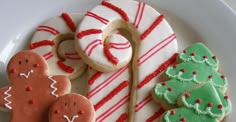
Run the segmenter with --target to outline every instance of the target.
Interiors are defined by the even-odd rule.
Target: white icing
[[[84,60],[71,60],[67,58],[64,54],[67,53],[72,53],[76,52],[76,49],[74,48],[74,44],[73,40],[65,40],[59,45],[58,50],[57,50],[54,49],[57,49],[56,44],[53,46],[41,46],[32,50],[36,52],[45,58],[52,57],[46,60],[46,61],[48,65],[50,74],[53,75],[64,75],[68,77],[70,78],[68,79],[74,79],[80,76],[85,70],[87,66],[83,61]],[[73,35],[74,34],[70,29],[63,18],[59,16],[50,19],[41,25],[45,26],[49,26],[59,31],[61,35],[71,34]],[[58,35],[54,35],[51,33],[44,31],[36,31],[33,36],[31,43],[39,42],[43,40],[51,40],[55,42],[55,43],[59,43],[58,39]],[[74,70],[74,72],[70,73],[66,72],[59,67],[57,63],[58,60],[60,60],[58,54],[57,56],[57,51],[61,54],[61,57],[64,57],[65,60],[62,62],[66,65],[71,66]],[[68,14],[71,18],[75,25],[76,27],[79,23],[83,16],[83,14]],[[50,53],[50,55],[46,55],[44,54]],[[77,58],[80,55],[76,55]]]
[[[33,70],[29,70],[26,75],[26,73],[21,73],[18,75],[25,77],[27,80],[29,76],[32,72],[33,74]]]
[[[149,6],[145,5],[143,14],[142,15],[142,19],[140,12],[137,18],[141,18],[139,23],[139,27],[135,28],[133,25],[138,9],[139,3],[136,1],[128,0],[114,0],[112,1],[107,1],[125,12],[129,18],[129,22],[123,24],[128,26],[123,27],[131,32],[132,36],[137,38],[133,38],[135,48],[134,56],[132,62],[133,71],[132,74],[133,78],[133,82],[137,82],[134,84],[138,84],[145,79],[145,77],[152,73],[159,67],[175,53],[177,52],[177,41],[171,28],[165,19],[156,27],[152,31],[147,37],[142,40],[139,38],[153,23],[160,15],[159,13]],[[122,17],[115,11],[103,5],[99,5],[89,11],[109,20],[109,23],[106,25],[95,19],[88,16],[85,16],[77,30],[77,34],[82,31],[90,29],[99,29],[107,31],[106,29],[114,30],[118,28],[116,27],[106,26],[112,24],[112,22],[123,22]],[[132,111],[128,114],[134,114],[132,120],[133,121],[145,121],[161,108],[160,106],[151,100],[141,109],[138,112]],[[155,86],[158,80],[158,76],[157,76],[144,86],[138,90],[135,85],[131,91],[137,93],[133,95],[135,95],[136,101],[129,103],[129,106],[134,106],[139,103],[150,94],[150,90]],[[93,41],[97,39],[104,41],[103,39],[105,38],[103,34],[92,34],[77,40],[76,47],[77,45],[80,50],[84,50],[87,45]],[[89,60],[99,62],[97,65],[105,63],[104,68],[109,67],[113,67],[113,65],[107,61],[102,52],[101,53],[102,49],[96,47],[94,53],[87,59]],[[99,99],[108,93],[105,92],[96,97]],[[139,57],[142,62],[139,66],[137,61]],[[109,118],[115,120],[113,119],[119,115]],[[130,109],[135,110],[135,107]],[[85,53],[81,54],[87,56]],[[118,78],[114,80],[120,80]],[[110,89],[109,87],[105,89]],[[120,97],[124,95],[123,93]],[[144,6],[144,4],[141,5]]]
[[[73,122],[75,119],[79,117],[78,115],[74,115],[72,118],[72,120],[70,120],[66,115],[62,116],[68,121],[66,122]]]
[[[8,103],[4,104],[5,106],[6,107],[11,110],[12,108],[10,105],[12,102],[7,99],[11,97],[11,94],[7,93],[11,90],[12,87],[9,87],[7,91],[6,91],[3,93],[7,96],[3,99]]]
[[[49,76],[48,79],[53,82],[52,83],[50,86],[51,89],[52,87],[52,91],[51,94],[56,97],[57,97],[59,96],[55,93],[57,90],[57,89],[54,85],[58,82],[53,79],[52,80],[52,76]]]

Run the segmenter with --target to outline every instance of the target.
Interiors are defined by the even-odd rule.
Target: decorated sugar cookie
[[[74,47],[74,34],[76,27],[80,22],[83,16],[83,14],[76,13],[72,14],[62,13],[61,16],[55,17],[48,20],[38,27],[35,32],[31,41],[29,48],[34,51],[43,56],[47,63],[49,68],[49,73],[52,75],[63,75],[67,76],[71,79],[74,79],[80,76],[85,70],[87,66],[79,56],[76,51]],[[59,55],[58,54],[58,50],[59,48],[59,52],[63,52],[63,54]]]
[[[88,99],[78,94],[72,93],[74,94],[69,94],[59,97],[52,105],[49,112],[49,122],[95,122],[95,113],[94,109],[92,105]]]
[[[223,93],[226,91],[227,87],[227,82],[228,82],[225,76],[217,72],[215,69],[219,68],[218,67],[219,62],[213,54],[203,44],[198,43],[191,46],[186,49],[181,53],[180,52],[179,58],[182,63],[173,66],[168,68],[165,73],[170,79],[170,80],[159,83],[158,83],[154,89],[153,94],[153,98],[158,102],[162,104],[162,105],[165,109],[176,108],[177,106],[177,101],[179,96],[184,92],[194,86],[207,81],[214,83],[212,84],[218,89],[216,90]]]
[[[11,117],[10,122],[44,122],[48,121],[47,114],[50,106],[58,97],[62,95],[70,92],[71,85],[69,80],[67,77],[58,75],[52,76],[48,76],[48,68],[44,59],[38,54],[32,51],[21,51],[11,58],[7,66],[7,72],[9,81],[11,85],[0,89],[0,105],[1,109],[7,110],[11,112]]]
[[[99,5],[95,7],[86,14],[77,29],[76,36],[76,48],[82,59],[94,69],[100,72],[116,72],[130,63],[132,68],[132,81],[131,98],[129,104],[130,109],[128,121],[153,121],[157,120],[159,111],[161,110],[159,105],[152,100],[150,93],[151,89],[156,85],[159,75],[171,64],[175,62],[177,49],[177,41],[174,33],[162,14],[159,13],[145,3],[131,0],[113,0],[109,1],[104,1]],[[106,48],[104,45],[106,41],[105,39],[115,30],[122,28],[128,31],[133,38],[128,41],[133,41],[133,53],[132,62],[127,62],[129,58],[123,60],[119,60],[129,55],[120,51],[116,53],[112,53],[113,57],[117,57],[118,63],[116,64],[112,63],[111,59],[105,55],[104,51]],[[90,54],[85,50],[89,45],[93,45],[93,50]],[[98,40],[102,43],[95,45],[94,43],[95,40]],[[95,96],[100,99],[107,95],[101,96]],[[101,86],[94,85],[93,88]],[[115,76],[110,79],[116,79]],[[99,72],[96,76],[100,76]],[[107,85],[107,89],[109,89],[109,85]],[[125,45],[124,43],[119,45]],[[108,90],[112,92],[112,89]]]

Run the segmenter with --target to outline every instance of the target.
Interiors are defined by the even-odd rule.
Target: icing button
[[[215,56],[211,57],[216,60],[217,57]]]
[[[189,92],[188,94],[187,92],[185,95],[186,98],[189,98],[190,96]]]
[[[191,53],[191,56],[195,56],[195,53]]]
[[[209,104],[208,102],[208,107],[212,107],[213,105],[214,104],[210,102]]]
[[[186,122],[186,119],[185,118],[181,118],[181,122]]]
[[[80,110],[79,113],[80,114],[84,114],[85,113],[84,110]]]
[[[175,113],[175,111],[173,110],[171,110],[171,115],[174,115]]]
[[[39,64],[34,64],[34,67],[39,67]]]
[[[195,75],[197,75],[197,72],[195,71],[192,73]]]
[[[187,51],[188,50],[183,50],[183,54],[184,52],[186,55]]]
[[[229,97],[228,96],[224,96],[224,99],[228,99]]]
[[[29,102],[30,104],[34,104],[35,102],[35,100],[30,100]]]
[[[224,105],[220,104],[219,103],[218,108],[222,109],[224,107],[222,106]]]
[[[58,109],[54,111],[56,112],[54,113],[59,114],[60,112],[60,110]]]
[[[28,91],[32,91],[32,87],[30,86],[29,86],[25,89]]]
[[[16,73],[17,70],[15,68],[11,70],[12,73]]]
[[[184,72],[185,72],[185,69],[182,69],[179,71]]]
[[[172,91],[174,89],[170,87],[169,86],[168,91]]]
[[[208,58],[208,56],[204,55],[203,57],[204,59]]]
[[[211,75],[207,77],[211,79],[213,76]]]
[[[177,68],[177,65],[173,65],[173,68]]]
[[[201,99],[197,99],[196,102],[200,104],[202,101]]]
[[[164,86],[166,85],[166,82],[162,82],[161,85]]]
[[[222,75],[221,78],[224,79],[225,77],[226,76]]]

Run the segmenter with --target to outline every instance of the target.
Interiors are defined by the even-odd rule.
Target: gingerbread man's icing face
[[[19,80],[25,80],[30,79],[36,76],[37,77],[40,75],[46,75],[47,73],[47,64],[43,61],[44,59],[40,56],[34,54],[36,53],[29,51],[23,51],[14,56],[12,58],[9,62],[7,67],[7,71],[9,79],[10,79],[9,81],[13,82]],[[15,80],[10,80],[13,79]]]
[[[95,122],[95,112],[93,107],[89,100],[82,96],[78,94],[69,94],[61,97],[52,105],[50,110],[49,117],[50,122]]]

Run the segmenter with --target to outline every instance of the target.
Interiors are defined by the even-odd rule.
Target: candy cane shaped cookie
[[[134,51],[132,59],[132,86],[131,95],[132,97],[129,104],[130,108],[129,117],[129,121],[154,121],[160,116],[163,111],[152,99],[150,94],[151,90],[155,85],[158,77],[161,72],[169,65],[175,61],[176,54],[177,50],[177,42],[176,37],[174,33],[169,25],[162,15],[148,5],[144,3],[130,0],[115,0],[113,1],[102,1],[102,3],[91,10],[87,13],[91,13],[95,16],[88,16],[88,14],[84,17],[77,29],[76,35],[77,39],[76,43],[77,49],[83,59],[96,70],[105,71],[111,71],[111,69],[116,69],[117,65],[112,65],[102,51],[103,49],[102,44],[100,47],[96,47],[93,52],[90,56],[86,53],[83,52],[88,44],[93,42],[95,40],[102,40],[104,43],[104,39],[110,34],[112,30],[116,30],[120,28],[128,30],[131,33],[134,44]],[[105,64],[107,65],[100,65]]]
[[[53,75],[58,74],[68,76],[70,79],[74,79],[81,75],[87,67],[85,63],[80,58],[77,54],[73,44],[74,38],[74,34],[76,27],[80,22],[83,16],[83,14],[72,14],[62,13],[61,16],[55,17],[50,19],[37,28],[35,34],[34,33],[30,46],[29,44],[29,48],[43,56],[45,60],[46,60],[49,67],[49,72]],[[58,47],[62,48],[59,48],[59,52],[63,52],[64,54],[60,56],[59,54],[58,56]]]

